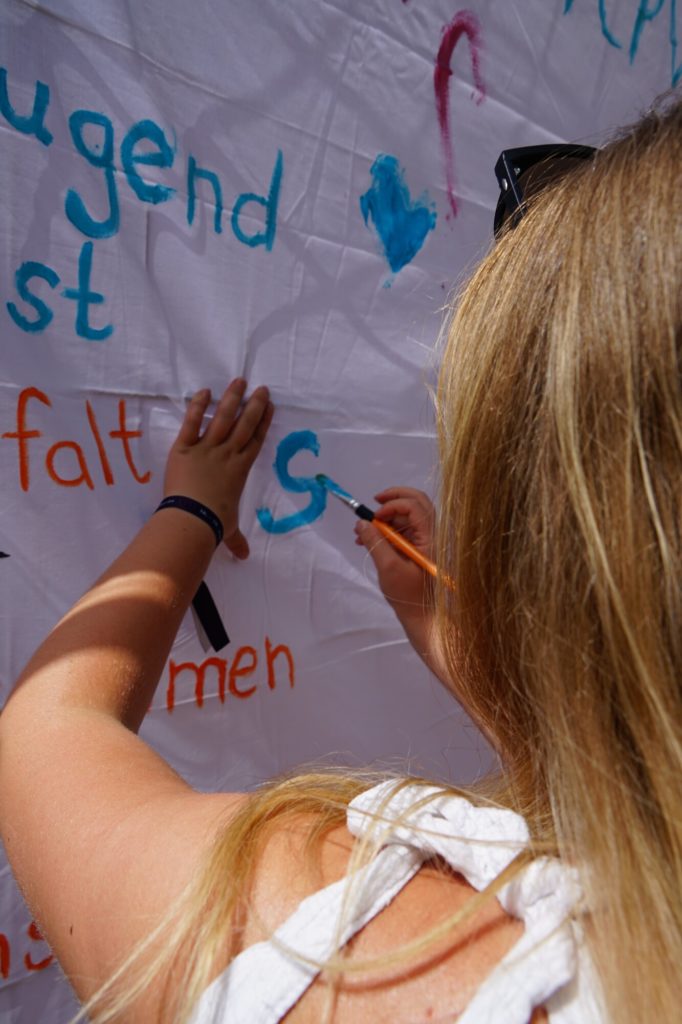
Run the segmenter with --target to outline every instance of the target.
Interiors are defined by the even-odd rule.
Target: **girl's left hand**
[[[242,377],[231,382],[219,402],[214,415],[202,434],[202,421],[211,399],[210,389],[198,391],[190,401],[182,426],[168,456],[164,485],[164,496],[181,495],[192,498],[208,507],[220,518],[224,531],[224,542],[235,557],[243,559],[249,555],[248,543],[239,528],[239,502],[247,477],[267,435],[274,411],[267,388],[263,386],[257,388],[245,403],[244,399],[247,383]]]

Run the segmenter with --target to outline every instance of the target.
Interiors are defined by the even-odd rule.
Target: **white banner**
[[[371,561],[353,542],[353,514],[323,493],[314,475],[325,472],[366,504],[384,486],[402,484],[437,491],[433,413],[427,389],[435,375],[435,344],[448,294],[490,243],[497,188],[492,169],[502,148],[568,139],[597,145],[607,131],[635,115],[679,75],[675,0],[527,0],[523,4],[473,0],[464,8],[448,0],[193,0],[149,0],[136,4],[104,0],[2,0],[0,7],[0,192],[2,361],[0,365],[1,611],[3,697],[41,638],[151,514],[160,499],[164,461],[190,393],[208,384],[216,394],[237,374],[270,386],[277,409],[269,441],[247,485],[241,521],[253,553],[244,565],[219,552],[207,579],[232,642],[217,654],[203,650],[190,615],[181,629],[144,727],[144,736],[199,789],[242,789],[302,762],[391,764],[450,780],[469,781],[490,763],[490,753],[467,719],[419,663],[378,591]],[[3,862],[0,928],[0,1021],[5,1024],[65,1021],[74,1004]]]

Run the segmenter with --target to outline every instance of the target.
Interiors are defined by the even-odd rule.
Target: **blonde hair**
[[[437,592],[438,630],[457,696],[498,744],[505,764],[505,787],[495,797],[526,816],[533,836],[532,851],[551,851],[581,867],[591,914],[586,932],[613,1024],[675,1019],[679,1008],[679,966],[682,961],[682,759],[680,697],[682,678],[682,372],[680,348],[682,331],[682,103],[668,101],[533,202],[526,217],[496,245],[469,282],[450,323],[437,393],[442,472],[438,543],[440,578],[457,582]],[[252,866],[269,829],[286,815],[313,815],[310,845],[344,820],[348,802],[375,779],[341,774],[300,776],[260,791],[217,840],[201,876],[150,938],[169,937],[162,951],[124,965],[109,989],[95,998],[101,1022],[115,1018],[183,950],[185,978],[173,977],[177,998],[163,1019],[184,1020],[211,977],[248,902]],[[408,955],[426,947],[440,929],[413,946]]]
[[[471,279],[451,325],[439,383],[439,422],[442,474],[439,562],[457,589],[439,588],[439,632],[456,689],[466,707],[495,736],[505,763],[513,806],[526,816],[535,834],[556,837],[558,855],[582,866],[591,914],[589,936],[611,1019],[619,1024],[677,1018],[682,950],[682,562],[682,103],[668,101],[537,200],[521,224],[502,239]]]

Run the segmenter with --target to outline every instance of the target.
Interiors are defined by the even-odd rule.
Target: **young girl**
[[[95,1020],[227,1022],[486,1021],[508,1024],[673,1021],[679,1013],[682,948],[682,553],[682,104],[670,101],[534,198],[521,222],[506,230],[465,290],[450,325],[437,395],[442,477],[435,546],[439,575],[434,596],[424,576],[367,525],[358,536],[376,562],[381,585],[417,649],[495,743],[504,772],[468,795],[412,779],[382,781],[339,775],[296,776],[252,794],[197,794],[135,735],[189,603],[222,533],[237,558],[249,554],[238,524],[239,496],[273,415],[267,391],[234,380],[202,433],[208,392],[195,395],[168,461],[164,493],[184,500],[157,512],[116,562],[64,618],[28,664],[0,722],[0,791],[4,843],[19,885],[71,983]],[[380,494],[381,513],[430,553],[433,514],[426,496],[401,488]]]

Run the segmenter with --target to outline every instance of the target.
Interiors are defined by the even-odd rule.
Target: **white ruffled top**
[[[439,855],[477,890],[485,889],[529,842],[525,820],[510,810],[474,806],[465,798],[417,783],[398,788],[391,779],[359,795],[348,807],[347,824],[353,836],[367,837],[381,848],[369,865],[306,898],[270,940],[254,944],[238,955],[202,994],[190,1024],[276,1024],[301,997],[319,972],[316,965],[330,958],[387,905],[428,860]],[[606,1024],[594,971],[584,944],[581,926],[572,914],[582,895],[576,871],[557,860],[544,857],[534,860],[496,893],[502,908],[525,924],[525,933],[486,978],[463,1013],[456,1017],[458,1024],[528,1024],[536,1006],[545,1006],[551,1024]]]

